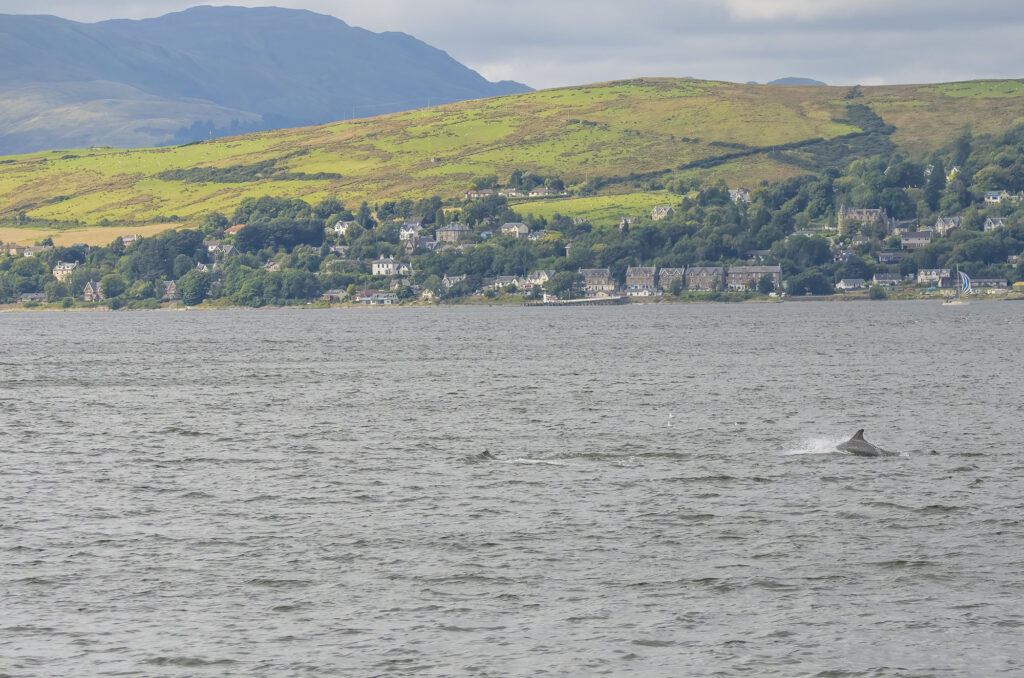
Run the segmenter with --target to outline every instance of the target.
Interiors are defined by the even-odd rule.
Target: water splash
[[[843,441],[843,439],[821,438],[820,437],[807,439],[782,452],[784,456],[801,455],[817,455],[832,454],[836,452],[836,446]]]

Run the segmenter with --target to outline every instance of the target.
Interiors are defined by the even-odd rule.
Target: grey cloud
[[[267,0],[232,4],[286,6],[331,14],[351,24],[377,31],[393,30],[409,33],[445,51],[492,79],[516,79],[540,88],[648,75],[688,76],[739,81],[765,81],[787,75],[814,77],[834,84],[863,83],[927,82],[985,77],[1016,77],[1024,75],[1015,69],[1024,53],[1017,37],[1024,26],[1024,4],[1011,0],[976,0],[971,4],[946,0],[589,0],[521,0],[516,3],[493,0]],[[118,17],[141,18],[184,9],[197,2],[166,0],[151,2],[70,2],[66,0],[0,0],[0,12],[53,14],[87,22]]]

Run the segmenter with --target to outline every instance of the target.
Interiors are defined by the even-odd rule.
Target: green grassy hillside
[[[858,155],[897,150],[916,156],[948,143],[965,124],[977,135],[998,132],[1024,122],[1024,82],[988,81],[942,85],[846,88],[840,87],[757,86],[678,79],[644,79],[534,92],[327,125],[254,134],[179,147],[127,151],[105,148],[51,152],[0,158],[0,219],[22,218],[95,224],[104,220],[129,223],[157,222],[175,216],[187,221],[214,210],[230,213],[243,197],[268,194],[317,200],[334,195],[349,205],[393,198],[461,195],[473,177],[494,173],[505,180],[514,168],[559,175],[569,187],[587,185],[601,195],[636,194],[644,187],[679,180],[725,179],[730,185],[754,185],[834,164],[844,164]],[[587,199],[595,210],[607,210],[616,201]],[[630,197],[628,204],[649,202]],[[535,213],[549,211],[538,203]]]

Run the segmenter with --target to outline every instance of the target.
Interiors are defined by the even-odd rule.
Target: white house
[[[372,275],[391,276],[396,275],[399,263],[392,257],[385,258],[382,254],[379,260],[372,262]]]

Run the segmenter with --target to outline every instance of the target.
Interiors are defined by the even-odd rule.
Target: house
[[[906,233],[901,236],[901,248],[908,250],[914,250],[922,248],[931,243],[935,231],[927,230],[922,231]]]
[[[236,255],[239,253],[233,244],[222,243],[219,247],[217,254],[222,257]]]
[[[750,261],[763,262],[770,254],[770,250],[747,250],[744,254],[745,258]]]
[[[615,288],[615,283],[610,274],[610,269],[606,268],[598,269],[587,269],[579,268],[578,273],[584,277],[584,291],[589,296],[596,296],[614,292]]]
[[[348,292],[341,289],[331,289],[324,292],[319,298],[321,301],[334,302],[338,302],[342,301],[348,297]]]
[[[497,189],[480,189],[478,190],[470,190],[465,194],[465,198],[474,200],[498,195]]]
[[[426,223],[425,217],[421,216],[411,216],[406,219],[404,226],[414,227],[419,226],[421,229],[425,227]]]
[[[276,272],[281,270],[281,263],[274,261],[268,261],[263,265],[263,269],[268,272]]]
[[[879,252],[877,255],[878,262],[881,264],[897,264],[904,260],[908,256],[906,252],[900,251],[896,251],[892,252]]]
[[[525,195],[517,189],[513,188],[507,188],[505,189],[500,189],[497,191],[497,195],[503,197],[509,198],[516,197],[522,197]]]
[[[651,219],[656,221],[674,217],[675,213],[674,209],[670,206],[657,206],[652,209]]]
[[[744,187],[739,189],[730,189],[729,191],[730,199],[735,203],[741,202],[750,203],[751,199],[750,191]]]
[[[517,222],[509,222],[511,223],[506,223],[501,226],[500,230],[502,234],[511,235],[517,238],[524,237],[529,234],[529,229],[526,224]]]
[[[634,267],[632,266],[627,268],[626,277],[626,291],[629,296],[653,296],[656,292],[660,292],[656,285],[656,278],[657,271],[656,267]]]
[[[378,292],[373,294],[369,301],[363,303],[368,303],[371,305],[393,305],[398,303],[398,298],[396,294],[391,292]]]
[[[766,275],[770,277],[775,288],[779,289],[782,284],[782,274],[780,265],[768,266],[762,265],[758,266],[737,266],[728,268],[727,285],[728,289],[736,291],[757,289],[760,280]]]
[[[535,286],[541,286],[554,276],[554,270],[535,270],[526,277],[524,283],[524,289],[531,289]]]
[[[621,230],[625,230],[628,226],[633,224],[637,221],[637,217],[624,217],[620,219],[619,228]]]
[[[901,235],[905,233],[916,231],[919,227],[919,222],[915,219],[903,220],[889,219],[886,224],[888,233]]]
[[[514,275],[512,276],[497,276],[491,284],[490,287],[496,290],[503,290],[510,286],[514,286],[518,289],[522,289],[524,285],[524,279]]]
[[[417,236],[406,241],[405,247],[405,251],[410,254],[418,249],[434,250],[437,246],[437,241],[431,237]]]
[[[58,261],[54,268],[52,270],[52,276],[61,282],[65,282],[79,266],[79,262],[68,262]]]
[[[204,242],[204,244],[207,248],[208,253],[217,253],[223,243],[220,241],[209,240]]]
[[[992,217],[986,219],[983,226],[983,230],[986,232],[994,231],[994,230],[1005,227],[1005,220],[1002,218],[990,218]]]
[[[40,303],[46,301],[46,293],[40,293],[32,292],[30,293],[24,293],[19,296],[19,303]]]
[[[10,256],[18,257],[22,257],[27,249],[25,246],[18,245],[14,244],[7,245],[5,248]]]
[[[1008,281],[1004,278],[972,278],[971,281],[972,287],[979,288],[991,288],[1006,289],[1008,286]]]
[[[349,247],[341,245],[334,245],[329,247],[329,252],[338,256],[342,258],[346,258],[348,253]]]
[[[527,236],[527,240],[532,241],[537,241],[543,239],[547,233],[544,231],[536,231],[528,234]]]
[[[243,224],[236,224],[224,230],[225,235],[229,235],[230,236],[235,235],[243,229],[247,225]]]
[[[895,287],[902,283],[902,277],[897,273],[876,273],[872,280],[873,284],[883,287]]]
[[[1007,255],[1007,263],[1013,265],[1018,264],[1021,260],[1021,255]]]
[[[836,285],[837,289],[845,291],[851,290],[864,289],[867,285],[865,279],[856,278],[851,279],[843,279]]]
[[[419,237],[420,232],[424,229],[421,223],[406,223],[399,229],[399,240],[403,242],[407,241],[413,238]]]
[[[947,235],[948,233],[961,227],[962,218],[958,216],[953,217],[939,217],[936,222],[934,229],[937,234],[941,236]]]
[[[449,225],[436,229],[436,238],[437,242],[441,242],[456,243],[472,236],[473,230],[461,223],[456,222]]]
[[[161,298],[165,298],[169,300],[175,300],[179,298],[177,288],[176,281],[172,280],[167,281],[161,281],[157,283],[157,293],[161,295]]]
[[[544,186],[538,186],[530,190],[529,197],[546,197],[551,194],[551,190]]]
[[[862,234],[857,234],[851,239],[851,243],[855,246],[863,246],[868,244],[872,241],[870,238]]]
[[[833,258],[835,262],[845,262],[857,256],[856,250],[850,249],[839,249],[834,252]]]
[[[142,237],[139,235],[128,235],[121,238],[123,245],[127,246],[135,242]]]
[[[382,254],[380,258],[372,263],[372,275],[389,276],[397,275],[398,262],[392,257],[384,257]]]
[[[338,235],[343,236],[347,234],[349,228],[358,225],[353,221],[343,221],[339,220],[339,221],[335,223],[331,230]]]
[[[209,264],[200,262],[196,264],[195,269],[198,272],[207,273],[211,273],[216,269],[217,265],[215,263]]]
[[[85,284],[83,295],[84,301],[89,302],[95,302],[102,301],[104,298],[98,282],[90,281]]]
[[[840,234],[844,234],[851,228],[855,226],[869,226],[879,221],[886,222],[888,218],[885,208],[873,209],[848,208],[844,205],[842,205],[837,216],[838,226]]]
[[[48,245],[44,245],[40,246],[30,246],[25,248],[23,255],[25,257],[32,257],[40,253],[54,249],[54,246]]]
[[[721,267],[688,267],[685,274],[687,290],[696,291],[708,291],[719,290],[723,288],[725,283],[725,270]]]
[[[685,268],[663,268],[659,270],[658,281],[658,286],[662,291],[667,292],[671,289],[672,285],[676,280],[680,281],[681,288],[685,288]]]
[[[952,274],[951,269],[919,269],[917,276],[917,285],[933,285],[941,287],[949,286],[947,281],[951,280]]]
[[[465,274],[455,276],[449,276],[447,275],[442,278],[442,285],[444,289],[449,290],[456,285],[465,281],[467,277]]]
[[[984,202],[988,204],[998,204],[1005,200],[1009,200],[1011,196],[1006,190],[996,190],[994,191],[987,191],[984,198]]]

